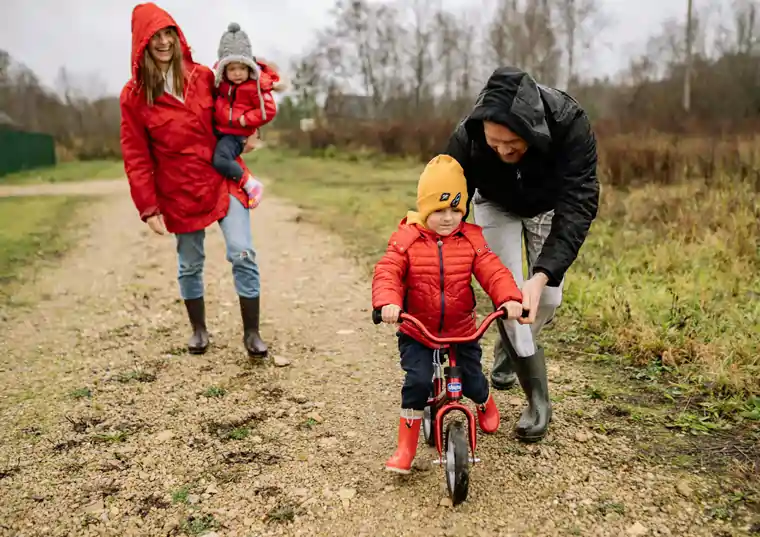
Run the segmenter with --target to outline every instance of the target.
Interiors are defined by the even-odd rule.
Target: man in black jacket
[[[475,222],[482,227],[489,246],[512,272],[524,295],[523,307],[530,312],[526,320],[499,323],[500,338],[495,347],[491,383],[495,389],[509,389],[518,378],[529,402],[515,428],[518,439],[536,442],[545,436],[552,413],[548,390],[543,350],[536,342],[536,337],[561,303],[564,274],[576,258],[597,213],[599,190],[596,172],[597,161],[596,142],[588,118],[577,102],[564,92],[537,84],[530,75],[514,67],[500,67],[493,72],[479,96],[473,109],[452,134],[445,152],[460,161],[467,179],[469,199],[473,202]],[[525,241],[530,278],[523,283],[522,241]]]

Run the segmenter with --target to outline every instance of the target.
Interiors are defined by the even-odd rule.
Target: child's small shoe
[[[241,187],[246,193],[248,197],[248,209],[254,209],[260,204],[263,194],[263,184],[252,176],[248,176],[241,185]]]
[[[399,420],[398,437],[398,446],[395,452],[387,461],[385,468],[389,471],[402,474],[406,474],[410,473],[413,460],[416,454],[422,416],[422,411],[415,411],[408,409],[402,409],[402,415]]]
[[[492,394],[489,394],[487,401],[483,404],[477,405],[477,416],[479,425],[482,432],[488,434],[492,434],[496,432],[500,425],[500,415]]]

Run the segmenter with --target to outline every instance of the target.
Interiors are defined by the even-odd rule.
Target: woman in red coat
[[[267,346],[259,336],[259,314],[260,276],[252,241],[246,194],[216,171],[211,164],[216,140],[212,126],[214,75],[210,69],[194,62],[182,31],[171,16],[152,2],[136,5],[132,14],[132,77],[121,91],[121,147],[132,198],[141,218],[157,234],[173,233],[176,237],[179,290],[185,303],[193,333],[187,346],[191,353],[205,353],[209,341],[206,327],[203,277],[205,228],[217,221],[223,233],[243,319],[245,347],[251,356],[267,356]],[[254,140],[250,140],[246,147],[251,150]]]

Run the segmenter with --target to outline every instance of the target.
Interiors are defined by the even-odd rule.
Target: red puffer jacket
[[[431,231],[414,224],[407,224],[406,217],[390,239],[386,253],[376,265],[372,285],[372,303],[375,310],[389,304],[401,306],[403,310],[419,319],[431,333],[445,337],[461,337],[475,332],[475,297],[471,279],[473,274],[497,307],[507,301],[522,301],[522,296],[511,273],[490,249],[483,237],[481,227],[464,222],[450,235],[442,237]],[[402,323],[399,330],[433,349],[439,347],[426,339],[412,323]]]
[[[121,118],[121,150],[133,200],[142,220],[157,214],[162,214],[168,231],[172,233],[184,233],[203,229],[227,215],[231,193],[247,207],[247,195],[232,181],[227,180],[213,168],[212,159],[217,140],[212,127],[214,104],[213,98],[214,76],[208,67],[194,63],[183,34],[170,15],[151,2],[134,7],[132,18],[132,78],[124,87],[120,96]],[[155,32],[167,26],[174,26],[177,30],[184,57],[185,84],[184,103],[170,95],[164,94],[157,98],[152,106],[148,106],[139,71],[141,58],[150,39]],[[245,168],[242,158],[239,163]]]
[[[217,130],[221,133],[242,136],[251,136],[257,129],[273,120],[277,111],[276,103],[272,94],[272,88],[274,83],[279,80],[279,75],[265,64],[257,62],[261,70],[260,75],[261,96],[259,95],[256,80],[250,80],[238,85],[232,84],[226,80],[222,81],[216,93],[214,119]],[[240,121],[241,116],[245,117],[246,127],[241,126]]]

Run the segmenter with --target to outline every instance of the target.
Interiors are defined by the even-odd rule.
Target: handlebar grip
[[[372,312],[372,320],[375,325],[378,325],[382,323],[382,313],[381,309],[374,309]],[[399,315],[398,323],[402,323],[404,321],[401,317],[401,315],[405,312],[402,310]]]
[[[521,318],[528,318],[530,314],[530,311],[525,309],[522,311]]]

